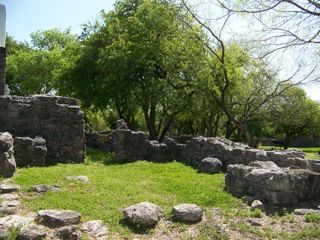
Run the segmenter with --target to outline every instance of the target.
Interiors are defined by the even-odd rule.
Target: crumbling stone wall
[[[15,137],[27,137],[34,138],[38,136],[45,139],[47,148],[47,162],[57,163],[55,162],[72,162],[79,163],[84,161],[85,147],[84,115],[80,108],[76,99],[56,96],[40,95],[28,96],[30,97],[6,96],[0,96],[0,132],[8,131]]]
[[[13,139],[11,134],[7,133],[8,132],[2,133],[0,131],[0,177],[4,177],[7,178],[12,177],[16,169],[16,164],[14,156],[13,143]]]

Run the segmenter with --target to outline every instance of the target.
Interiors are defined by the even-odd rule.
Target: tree
[[[305,136],[309,133],[315,133],[315,129],[318,127],[320,116],[320,104],[308,98],[304,90],[298,87],[292,87],[284,94],[274,99],[271,103],[271,111],[270,116],[273,123],[275,127],[275,131],[279,133],[283,133],[284,143],[284,147],[288,148],[290,140],[293,137],[303,133]]]
[[[245,135],[246,142],[251,146],[255,146],[256,141],[251,137],[249,126],[250,121],[254,121],[259,119],[260,112],[271,99],[280,95],[293,85],[290,81],[299,71],[294,72],[289,78],[279,80],[277,76],[277,72],[269,68],[267,64],[261,59],[255,59],[251,58],[248,50],[244,47],[239,47],[239,44],[234,44],[226,42],[222,39],[222,34],[230,15],[226,15],[219,31],[214,30],[205,22],[189,7],[187,3],[183,0],[182,2],[187,12],[191,14],[196,22],[206,31],[209,41],[205,41],[201,38],[198,38],[199,44],[203,44],[206,48],[211,57],[210,65],[212,70],[209,85],[205,85],[203,92],[215,102],[228,119],[228,123],[231,127],[234,126]],[[229,136],[227,127],[227,138]]]
[[[126,0],[117,2],[115,10],[103,15],[104,23],[95,30],[84,42],[82,55],[77,61],[71,73],[75,73],[76,69],[81,71],[77,75],[69,74],[69,85],[73,85],[74,94],[85,102],[90,103],[101,108],[111,104],[116,107],[120,115],[120,108],[125,109],[137,107],[142,111],[150,139],[155,139],[162,141],[178,115],[186,109],[195,91],[194,86],[200,77],[205,74],[203,60],[206,56],[203,47],[197,44],[195,37],[200,35],[199,30],[181,21],[181,10],[169,1],[161,0]],[[85,70],[78,67],[86,65]],[[84,90],[88,93],[83,95]]]
[[[76,38],[71,34],[69,30],[62,32],[56,29],[41,31],[31,34],[32,44],[29,46],[25,44],[19,44],[11,38],[10,39],[8,48],[10,53],[7,58],[7,82],[12,94],[21,95],[40,94],[57,92],[57,80],[63,65],[66,64],[66,51],[67,46],[72,45],[76,43]]]

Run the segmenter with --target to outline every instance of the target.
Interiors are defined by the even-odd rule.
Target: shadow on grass
[[[151,231],[150,230],[154,229],[156,225],[155,226],[147,227],[139,225],[136,225],[131,223],[124,219],[121,219],[118,223],[124,227],[128,228],[130,231],[136,234],[147,234]]]

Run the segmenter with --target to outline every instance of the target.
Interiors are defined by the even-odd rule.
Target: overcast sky
[[[97,19],[101,10],[111,10],[116,0],[0,0],[0,2],[6,6],[7,14],[7,33],[20,41],[30,41],[30,33],[34,32],[38,30],[43,30],[55,28],[59,28],[61,30],[71,27],[72,32],[76,34],[81,34],[81,24]],[[307,87],[303,87],[306,89],[309,96],[314,99],[320,101],[320,84],[319,84]]]

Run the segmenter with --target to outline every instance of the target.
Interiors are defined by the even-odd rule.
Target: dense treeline
[[[148,130],[150,138],[162,141],[167,134],[186,134],[212,136],[223,136],[246,142],[253,146],[257,143],[256,139],[265,137],[285,139],[286,145],[292,137],[301,136],[316,137],[320,136],[320,104],[308,98],[303,89],[288,79],[281,79],[265,60],[252,58],[247,43],[231,41],[223,41],[213,31],[211,37],[194,16],[188,7],[175,4],[167,0],[121,0],[116,3],[113,11],[101,14],[101,21],[83,25],[83,33],[79,36],[72,35],[70,30],[62,31],[56,29],[41,31],[31,34],[31,43],[16,42],[12,37],[7,37],[7,80],[12,94],[25,95],[43,93],[67,95],[78,98],[85,110],[87,119],[95,129],[114,128],[116,118],[124,118],[131,129]]]

